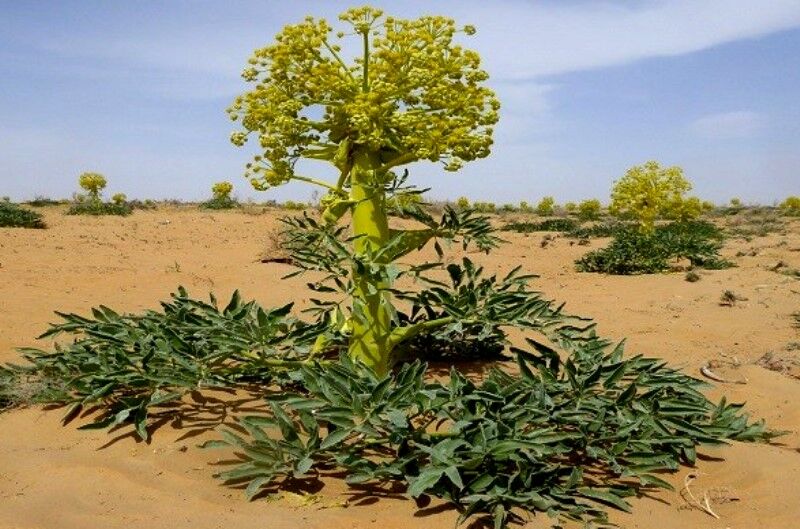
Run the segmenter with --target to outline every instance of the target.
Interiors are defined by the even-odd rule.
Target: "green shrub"
[[[598,272],[618,275],[647,274],[669,271],[671,261],[679,259],[688,259],[692,266],[713,269],[726,268],[733,265],[718,255],[724,239],[722,232],[711,223],[698,221],[677,222],[662,226],[657,226],[651,234],[630,227],[618,232],[607,247],[590,252],[576,262],[577,270],[583,272]]]
[[[794,216],[800,216],[800,196],[790,196],[785,199],[779,206],[781,210],[785,215]]]
[[[231,196],[233,190],[233,186],[230,182],[222,181],[212,185],[212,198],[198,205],[202,209],[207,209],[218,210],[239,208],[240,206],[239,202]]]
[[[716,206],[713,202],[709,201],[702,201],[701,206],[702,211],[706,213],[710,213],[715,211],[716,210]]]
[[[67,201],[50,199],[50,198],[42,196],[37,196],[32,200],[26,202],[26,206],[27,205],[34,207],[41,207],[61,205]]]
[[[559,232],[570,232],[578,228],[578,224],[574,220],[566,218],[557,218],[553,219],[549,219],[539,222],[520,222],[510,223],[501,228],[505,231],[513,231],[522,233],[550,231]]]
[[[306,209],[310,206],[306,203],[300,202],[296,202],[291,200],[287,200],[281,204],[281,208],[293,211],[301,211]]]
[[[219,210],[240,208],[239,202],[233,198],[229,197],[214,197],[200,204],[199,207],[203,209]]]
[[[582,239],[593,238],[599,238],[612,237],[621,231],[629,228],[630,224],[619,222],[604,222],[591,225],[581,225],[570,231],[568,234],[571,237]]]
[[[602,210],[602,206],[599,200],[595,199],[588,199],[578,203],[577,210],[578,218],[583,221],[593,221],[599,219]]]
[[[158,207],[155,201],[150,199],[142,200],[135,199],[127,202],[130,207],[135,210],[137,209],[142,210],[154,210]]]
[[[0,227],[18,227],[25,228],[42,229],[46,227],[41,214],[22,207],[9,201],[4,200],[0,200]]]
[[[546,196],[536,205],[535,210],[537,215],[542,216],[552,216],[555,211],[555,199],[551,196]]]
[[[127,202],[127,198],[126,194],[122,193],[115,193],[111,198],[112,203],[116,205],[122,205],[126,203]]]
[[[473,210],[478,213],[495,213],[497,208],[495,204],[490,202],[475,202],[472,207]]]
[[[66,212],[67,215],[91,215],[95,216],[110,215],[125,216],[129,215],[133,212],[133,208],[127,203],[118,204],[112,203],[107,203],[97,200],[95,200],[91,199],[80,200],[73,203]]]
[[[590,321],[565,315],[561,307],[524,288],[523,276],[479,279],[480,271],[466,264],[451,270],[453,285],[445,289],[453,310],[475,301],[475,289],[490,300],[481,313],[490,318],[511,315],[561,348],[560,352],[530,337],[526,349],[514,349],[520,374],[494,369],[476,383],[453,368],[447,380],[429,374],[419,361],[402,364],[395,372],[380,375],[342,354],[338,359],[313,357],[313,346],[327,326],[303,322],[291,316],[291,305],[267,310],[234,294],[225,307],[189,298],[182,288],[161,310],[126,316],[101,305],[88,317],[66,314],[42,338],[67,333],[75,338],[52,352],[24,348],[25,364],[0,367],[0,406],[13,405],[21,383],[34,383],[29,402],[68,404],[65,421],[99,409],[85,429],[133,427],[136,436],[149,440],[153,425],[176,416],[182,397],[205,386],[262,395],[266,386],[268,406],[262,414],[235,418],[235,430],[221,429],[222,440],[206,442],[205,447],[233,449],[236,454],[219,478],[246,486],[247,497],[276,490],[282,482],[330,468],[341,469],[351,484],[398,483],[414,498],[426,493],[443,499],[461,510],[460,522],[479,513],[493,517],[498,527],[506,527],[516,508],[547,513],[561,519],[606,522],[606,507],[630,510],[626,498],[658,488],[671,488],[659,475],[696,462],[696,445],[732,440],[768,441],[779,434],[741,413],[741,405],[710,402],[700,391],[704,383],[667,366],[659,359],[624,354],[624,347],[598,337]],[[460,328],[439,330],[443,337],[462,334]],[[445,291],[437,285],[428,296],[442,296]]]
[[[470,208],[470,202],[468,198],[463,196],[457,199],[455,204],[458,209],[464,210]]]

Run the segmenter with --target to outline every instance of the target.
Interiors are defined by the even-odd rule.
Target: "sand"
[[[683,273],[628,277],[579,274],[571,267],[574,259],[605,241],[579,246],[560,236],[542,248],[542,234],[504,234],[509,243],[489,256],[469,254],[492,271],[506,271],[517,264],[541,276],[536,286],[548,297],[567,302],[568,311],[597,319],[600,333],[616,339],[628,337],[628,351],[663,357],[694,375],[710,360],[721,377],[746,383],[720,383],[707,391],[711,397],[747,402],[752,417],[764,417],[773,428],[794,431],[773,445],[735,443],[726,447],[704,448],[696,468],[684,467],[669,479],[678,489],[634,500],[633,514],[612,513],[612,519],[626,528],[800,528],[800,381],[792,374],[770,370],[756,362],[768,351],[786,360],[799,357],[789,344],[800,341],[791,314],[800,310],[800,281],[769,269],[780,261],[800,269],[800,223],[794,223],[788,234],[729,241],[723,252],[739,266],[728,270],[702,272],[700,282],[685,282]],[[212,432],[188,438],[188,430],[168,425],[157,430],[151,443],[137,442],[125,428],[114,433],[76,430],[77,422],[64,427],[59,423],[64,412],[33,407],[0,414],[0,528],[74,529],[131,527],[166,528],[404,528],[452,527],[457,514],[436,501],[422,508],[395,490],[376,498],[329,478],[313,486],[305,498],[290,495],[247,503],[241,491],[225,487],[213,478],[214,466],[226,453],[196,448]],[[155,306],[180,284],[199,297],[211,291],[224,298],[236,289],[268,306],[295,300],[300,306],[308,302],[304,278],[280,281],[290,268],[285,264],[259,262],[276,225],[277,213],[199,211],[192,208],[168,208],[121,218],[67,217],[60,208],[44,208],[48,230],[0,229],[0,362],[18,359],[15,347],[43,345],[34,340],[54,318],[53,310],[83,312],[100,303],[128,312]],[[679,492],[688,473],[698,474],[691,491],[700,498],[706,492],[719,519],[690,506]],[[718,305],[723,290],[731,290],[744,299],[732,307]],[[548,527],[546,516],[537,516],[525,527]]]

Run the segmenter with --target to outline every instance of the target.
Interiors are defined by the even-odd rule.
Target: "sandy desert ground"
[[[508,243],[489,256],[470,255],[491,270],[504,271],[517,264],[542,276],[537,285],[548,297],[567,302],[569,312],[596,318],[601,335],[628,339],[628,351],[660,356],[698,376],[700,367],[712,360],[725,378],[747,383],[716,384],[708,395],[746,402],[753,417],[764,417],[773,428],[793,431],[773,445],[735,443],[730,446],[705,449],[696,469],[684,468],[670,478],[677,490],[635,500],[633,514],[612,513],[612,519],[626,528],[786,529],[800,526],[800,372],[790,362],[799,358],[800,333],[791,314],[800,311],[800,281],[769,269],[780,261],[800,269],[800,221],[785,234],[729,240],[723,253],[739,266],[727,270],[702,272],[700,282],[686,282],[682,273],[628,277],[579,274],[572,269],[574,259],[605,241],[579,247],[560,237],[542,248],[542,235],[505,234]],[[221,453],[195,448],[205,437],[189,437],[178,425],[159,428],[150,444],[139,442],[121,431],[115,435],[60,426],[63,411],[28,408],[0,414],[0,529],[171,528],[213,529],[373,528],[394,529],[453,527],[457,514],[435,502],[423,507],[391,490],[375,498],[330,479],[310,497],[286,496],[247,503],[241,491],[227,488],[211,477]],[[223,298],[236,288],[265,305],[307,301],[303,277],[281,282],[288,266],[258,261],[276,224],[277,213],[210,212],[177,208],[137,213],[127,218],[68,217],[58,208],[45,208],[48,230],[0,229],[0,362],[17,359],[16,346],[38,345],[35,338],[54,319],[53,310],[83,312],[100,303],[129,312],[155,306],[180,284],[199,297],[212,290]],[[689,506],[678,490],[689,472],[700,473],[692,488],[696,496],[707,493],[719,519]],[[768,369],[756,362],[769,351],[786,362],[787,373]],[[729,308],[718,303],[724,289],[747,299]],[[548,520],[539,515],[525,527],[548,527]]]

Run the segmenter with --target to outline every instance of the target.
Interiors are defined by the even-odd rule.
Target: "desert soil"
[[[765,418],[771,427],[792,431],[773,445],[736,443],[721,447],[706,447],[696,468],[685,467],[669,478],[677,489],[634,500],[633,514],[612,513],[612,519],[626,528],[768,529],[800,527],[800,381],[791,363],[799,353],[791,343],[800,341],[792,314],[800,310],[800,281],[769,269],[778,262],[800,269],[800,223],[794,223],[788,233],[728,241],[723,253],[738,264],[734,269],[701,272],[700,282],[686,282],[683,273],[622,277],[575,273],[572,262],[586,251],[605,244],[601,239],[581,247],[560,236],[542,247],[543,234],[504,234],[509,242],[491,255],[469,255],[492,271],[505,271],[517,264],[541,276],[536,286],[548,297],[566,302],[568,312],[596,318],[600,334],[617,339],[628,337],[628,351],[660,356],[698,377],[700,367],[711,361],[716,373],[736,383],[719,383],[707,390],[710,397],[746,402],[752,417]],[[0,529],[170,528],[326,528],[414,528],[453,527],[456,512],[436,502],[421,507],[395,490],[378,495],[348,488],[333,478],[310,491],[247,502],[241,491],[223,486],[211,476],[226,453],[196,448],[212,431],[193,436],[178,424],[159,428],[150,443],[137,442],[125,428],[113,433],[77,430],[76,423],[61,427],[62,411],[35,407],[0,413]],[[289,266],[259,261],[277,224],[278,213],[206,212],[190,208],[167,208],[123,218],[68,217],[58,208],[44,208],[48,230],[0,229],[0,361],[16,361],[18,346],[46,346],[35,339],[55,317],[53,310],[85,313],[99,303],[128,312],[154,307],[180,284],[199,297],[212,290],[222,299],[236,289],[268,306],[295,300],[300,307],[308,301],[303,278],[281,281]],[[698,475],[690,487],[697,499],[706,496],[719,519],[690,506],[680,491],[689,473]],[[756,361],[768,352],[788,366],[787,372],[769,369]],[[720,306],[720,295],[728,289],[745,299],[732,306]],[[536,516],[525,527],[548,527],[547,517]]]

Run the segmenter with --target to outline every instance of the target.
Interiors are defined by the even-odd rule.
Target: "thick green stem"
[[[370,367],[380,374],[384,374],[389,370],[391,349],[388,339],[391,333],[392,311],[390,299],[386,290],[389,286],[383,275],[375,270],[360,270],[356,266],[353,271],[354,286],[354,313],[351,321],[352,333],[349,346],[350,357]],[[354,203],[352,213],[352,228],[357,238],[354,242],[355,253],[366,263],[372,262],[371,257],[387,244],[390,237],[383,185],[376,173],[381,164],[377,152],[358,150],[355,154],[350,181],[351,199]]]

